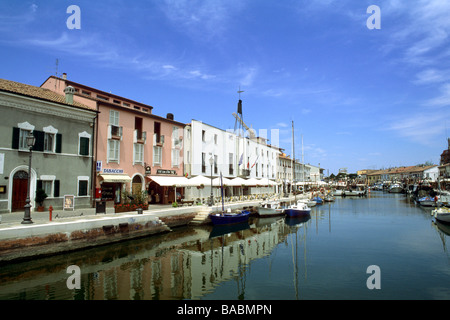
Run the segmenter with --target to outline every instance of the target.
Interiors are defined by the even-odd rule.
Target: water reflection
[[[433,298],[433,292],[440,292],[440,296],[450,297],[450,288],[444,284],[450,275],[447,244],[450,232],[450,226],[435,222],[428,212],[405,200],[400,196],[379,193],[366,198],[341,199],[312,208],[310,219],[287,219],[283,217],[253,218],[246,224],[229,227],[181,227],[170,233],[22,263],[0,266],[0,299],[71,299],[90,300],[113,299],[127,300],[154,299],[299,299],[314,298],[359,299],[381,297],[386,299]],[[365,286],[367,265],[379,262],[383,269],[383,290],[378,293],[367,290]],[[69,276],[65,271],[72,264],[81,268],[81,290],[69,290],[65,284]],[[403,266],[402,261],[414,261]],[[408,270],[408,277],[402,274]]]
[[[291,219],[285,222],[284,217],[252,219],[250,224],[243,224],[230,227],[185,227],[168,234],[150,238],[137,240],[46,258],[31,262],[25,262],[0,268],[0,299],[84,299],[88,300],[107,299],[135,300],[144,299],[199,299],[206,294],[211,292],[221,283],[242,277],[251,261],[268,256],[278,244],[285,241],[288,234],[305,221]],[[81,279],[82,287],[78,290],[68,290],[65,282],[69,276],[66,272],[67,267],[74,264],[79,265],[82,274]],[[242,291],[239,298],[244,298]]]

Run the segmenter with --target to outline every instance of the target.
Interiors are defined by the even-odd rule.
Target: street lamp
[[[211,169],[211,189],[210,202],[210,206],[213,206],[214,205],[213,196],[213,168],[214,160],[212,156],[209,160],[210,165]]]
[[[31,131],[30,131],[27,137],[26,138],[26,143],[29,149],[29,160],[28,177],[27,196],[26,200],[26,204],[24,207],[24,217],[22,222],[20,223],[25,224],[31,224],[34,222],[31,220],[30,211],[31,206],[30,201],[30,187],[31,167],[32,153],[32,149],[35,143],[35,138]]]

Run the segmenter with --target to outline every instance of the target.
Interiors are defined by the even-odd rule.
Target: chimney
[[[68,104],[73,104],[73,94],[75,93],[75,89],[71,86],[69,86],[64,89],[65,97],[65,102]]]
[[[67,80],[67,73],[63,73],[62,78],[63,80]]]
[[[171,113],[167,113],[166,118],[170,120],[174,120],[174,115]]]

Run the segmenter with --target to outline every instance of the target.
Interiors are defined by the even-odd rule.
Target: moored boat
[[[306,216],[310,215],[311,208],[310,208],[305,204],[307,203],[297,202],[297,204],[295,204],[291,205],[284,209],[284,212],[287,216],[292,217],[297,217]]]
[[[437,208],[433,210],[432,210],[431,214],[438,220],[442,222],[450,223],[450,209],[446,207],[440,207],[442,208]]]
[[[250,214],[250,212],[245,210],[243,210],[238,213],[227,212],[215,213],[211,213],[209,216],[213,225],[227,225],[240,223],[247,222],[249,218]]]
[[[388,192],[391,193],[401,193],[403,192],[403,188],[400,184],[396,183],[392,184],[389,188]]]
[[[316,202],[317,204],[321,204],[323,203],[323,199],[321,197],[317,196],[312,199],[312,200]]]
[[[425,197],[420,198],[416,201],[422,206],[428,207],[432,207],[436,206],[436,202],[435,199],[434,199],[429,196],[425,196]]]
[[[283,209],[281,206],[280,202],[276,201],[265,201],[267,202],[262,202],[258,208],[257,207],[258,215],[259,215],[263,217],[265,216],[269,216],[282,215],[283,213]]]

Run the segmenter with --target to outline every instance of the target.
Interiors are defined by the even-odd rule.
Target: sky
[[[341,167],[353,172],[363,169],[379,169],[431,162],[437,164],[450,136],[450,1],[434,0],[281,0],[171,0],[129,1],[1,0],[0,5],[0,78],[40,86],[49,76],[66,74],[70,80],[153,106],[153,113],[162,116],[173,112],[176,121],[188,123],[193,119],[224,129],[234,129],[236,120],[231,113],[236,112],[240,89],[244,122],[258,132],[278,133],[279,138],[269,142],[284,148],[286,154],[292,155],[292,121],[294,125],[295,158],[325,168],[325,174],[337,173]],[[368,9],[372,4],[379,8],[378,13]],[[379,28],[369,28],[368,23],[379,23]],[[70,5],[76,5],[80,10],[72,10]]]

